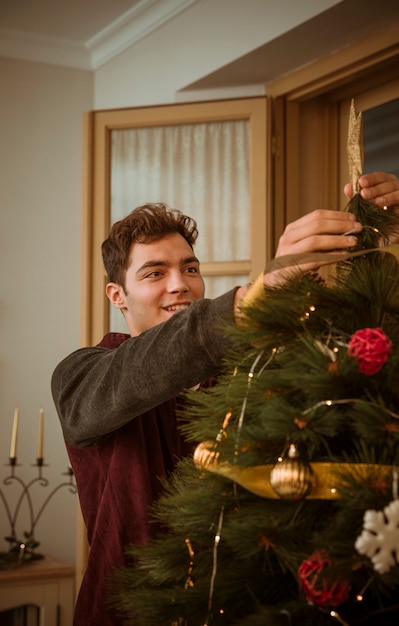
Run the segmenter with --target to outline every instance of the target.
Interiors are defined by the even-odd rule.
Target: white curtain
[[[121,219],[137,206],[149,202],[163,202],[191,216],[198,222],[199,234],[195,250],[201,262],[248,260],[250,256],[249,156],[249,120],[233,120],[226,121],[128,129],[112,131],[111,144],[111,223]],[[213,297],[237,284],[242,284],[248,278],[240,276],[206,278],[206,296]],[[111,307],[111,330],[120,330],[120,315]]]

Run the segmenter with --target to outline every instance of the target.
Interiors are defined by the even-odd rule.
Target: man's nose
[[[186,275],[179,272],[172,272],[168,284],[168,290],[171,292],[185,292],[189,290],[189,287],[186,280]]]

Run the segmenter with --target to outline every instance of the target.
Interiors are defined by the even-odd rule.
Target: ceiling
[[[12,31],[16,31],[27,34],[53,37],[78,42],[83,44],[127,12],[136,9],[143,4],[142,0],[69,0],[62,2],[51,0],[1,0],[0,5],[0,28]]]
[[[186,9],[198,0],[0,0],[0,56],[36,61],[93,70]],[[185,87],[183,91],[264,84],[273,79],[370,34],[373,31],[383,29],[399,21],[399,1],[395,0],[343,0],[330,8],[298,26]]]
[[[197,0],[0,0],[0,56],[51,63],[87,69],[95,69],[136,41],[160,26]]]

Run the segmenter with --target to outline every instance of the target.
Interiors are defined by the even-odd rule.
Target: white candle
[[[14,412],[13,426],[11,439],[10,454],[10,459],[16,459],[17,441],[18,432],[19,414],[19,410],[17,407]]]
[[[44,410],[40,408],[39,415],[39,423],[38,438],[37,455],[37,459],[43,460],[43,446],[44,424]]]

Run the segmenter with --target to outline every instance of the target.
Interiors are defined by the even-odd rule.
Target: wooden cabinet
[[[0,571],[0,613],[23,606],[31,605],[38,607],[38,611],[27,612],[27,616],[25,620],[27,626],[34,624],[38,626],[72,626],[74,605],[75,568],[71,565],[49,556],[43,558],[14,569]],[[38,619],[32,616],[38,614]]]

